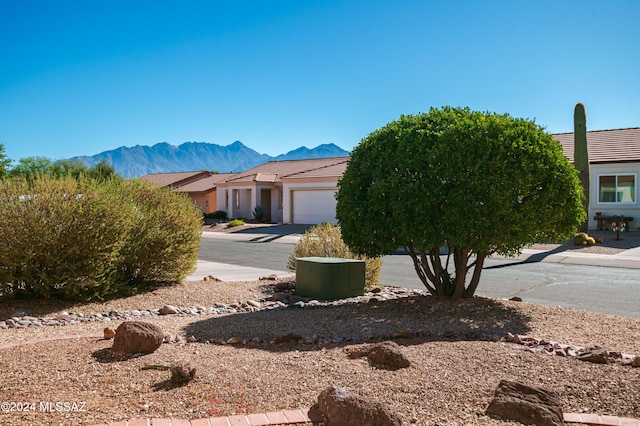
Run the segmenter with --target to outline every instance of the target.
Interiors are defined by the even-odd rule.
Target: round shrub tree
[[[293,249],[288,260],[287,266],[290,271],[296,271],[296,258],[305,257],[332,257],[363,260],[365,261],[365,286],[370,287],[377,285],[382,264],[382,257],[370,257],[358,255],[354,255],[342,239],[340,228],[330,223],[323,223],[313,227],[306,231],[304,235]]]
[[[485,258],[494,253],[514,256],[525,246],[536,241],[567,240],[586,215],[581,203],[582,192],[576,170],[563,154],[560,144],[532,121],[491,113],[476,112],[466,108],[445,107],[416,115],[403,116],[369,135],[353,150],[346,170],[339,183],[337,198],[337,217],[341,226],[343,238],[353,252],[373,256],[385,255],[402,246],[411,257],[418,276],[433,296],[445,299],[472,297],[476,290]],[[447,255],[439,255],[443,248]]]

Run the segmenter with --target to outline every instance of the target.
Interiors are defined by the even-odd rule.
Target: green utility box
[[[323,300],[331,300],[364,295],[365,275],[365,262],[360,260],[326,257],[305,257],[296,259],[296,294],[305,297]]]

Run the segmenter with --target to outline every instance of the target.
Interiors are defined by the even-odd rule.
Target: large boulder
[[[159,326],[150,323],[139,321],[128,321],[122,323],[116,330],[113,344],[112,351],[125,354],[150,353],[158,349],[163,342],[164,338],[164,334],[162,330]]]
[[[381,365],[388,369],[393,370],[410,367],[411,363],[404,353],[401,346],[396,343],[391,341],[387,341],[379,344],[373,345],[368,355],[367,356],[370,362],[375,365]]]
[[[346,351],[349,357],[353,359],[364,357],[366,356],[371,364],[377,367],[381,367],[390,370],[395,370],[408,367],[412,364],[403,351],[403,347],[392,341],[387,341],[380,343],[366,345],[359,347],[347,348]]]
[[[486,411],[487,415],[499,417],[508,420],[518,421],[522,424],[544,426],[557,426],[564,425],[562,409],[557,394],[540,388],[528,386],[517,382],[502,380],[497,388],[493,399],[490,403]]]
[[[398,414],[391,412],[389,408],[376,401],[357,395],[344,388],[333,385],[322,391],[318,397],[318,402],[317,407],[328,426],[360,426],[364,425],[371,426],[400,426],[402,422]]]

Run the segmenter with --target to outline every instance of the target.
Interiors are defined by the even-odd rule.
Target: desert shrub
[[[120,249],[119,280],[128,283],[129,289],[137,291],[162,285],[179,282],[195,269],[201,233],[201,212],[189,199],[187,195],[167,188],[160,188],[141,180],[125,181],[119,188],[129,201],[125,206],[130,225],[124,246]]]
[[[577,232],[573,237],[572,241],[574,245],[579,246],[590,246],[596,244],[596,240],[592,237],[590,237],[587,233],[581,232]]]
[[[0,237],[4,243],[0,247],[0,297],[59,298],[81,300],[99,300],[115,295],[128,293],[169,281],[177,282],[194,268],[199,244],[201,214],[184,196],[145,183],[118,179],[108,179],[104,181],[71,178],[59,179],[43,176],[30,181],[23,179],[8,180],[0,183]]]
[[[253,218],[257,221],[261,221],[264,219],[266,212],[262,206],[256,206],[253,210],[252,214]]]
[[[238,226],[242,226],[246,224],[243,220],[237,219],[235,219],[227,223],[226,227],[229,228]]]
[[[382,258],[378,257],[372,258],[364,256],[354,255],[342,239],[340,228],[330,223],[322,223],[309,229],[294,248],[288,259],[287,268],[292,271],[296,271],[296,258],[305,257],[332,257],[363,260],[365,261],[365,284],[368,288],[377,285],[382,264]]]
[[[205,218],[208,219],[222,220],[227,219],[227,214],[225,211],[219,210],[214,212],[205,214]]]

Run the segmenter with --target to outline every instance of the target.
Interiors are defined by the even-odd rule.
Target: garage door
[[[336,223],[336,201],[335,196],[336,190],[297,190],[293,192],[293,217],[292,222],[296,224],[318,224],[324,222]]]

